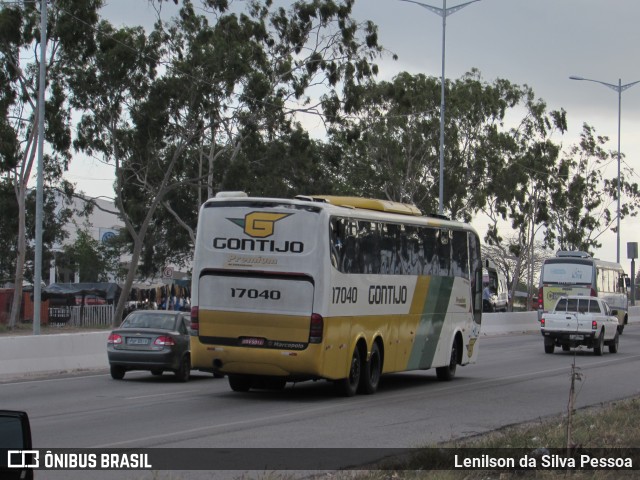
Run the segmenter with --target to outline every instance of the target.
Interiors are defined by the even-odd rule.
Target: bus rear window
[[[576,263],[548,263],[544,265],[542,275],[542,282],[546,284],[550,283],[571,284],[584,284],[588,285],[592,284],[593,269],[593,265],[580,264]]]

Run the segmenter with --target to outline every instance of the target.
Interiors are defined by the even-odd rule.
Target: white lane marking
[[[182,390],[175,392],[165,393],[146,395],[129,397],[125,397],[124,400],[132,400],[148,398],[159,397],[175,395],[179,395],[187,393],[199,392],[199,390]]]

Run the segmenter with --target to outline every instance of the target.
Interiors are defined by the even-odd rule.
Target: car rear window
[[[567,299],[565,298],[561,298],[558,302],[556,306],[556,310],[559,311],[566,311],[567,303]]]
[[[148,328],[170,330],[175,330],[176,320],[176,315],[166,315],[164,314],[160,315],[138,314],[140,315],[133,314],[127,317],[121,326],[131,328]]]

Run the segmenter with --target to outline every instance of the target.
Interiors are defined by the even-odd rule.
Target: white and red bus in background
[[[619,323],[618,330],[621,334],[628,321],[628,297],[627,292],[628,278],[620,264],[601,260],[590,256],[587,252],[577,251],[557,251],[556,257],[545,260],[541,269],[538,296],[538,308],[539,316],[553,309],[558,299],[562,296],[576,295],[595,296],[605,300],[611,308],[617,310]]]

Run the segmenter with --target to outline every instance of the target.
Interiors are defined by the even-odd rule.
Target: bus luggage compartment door
[[[242,340],[257,342],[261,340],[283,342],[307,342],[309,337],[309,324],[313,306],[314,286],[311,278],[306,276],[246,275],[213,273],[200,276],[198,297],[199,303],[200,337],[223,338],[225,343],[235,339],[242,344]]]

